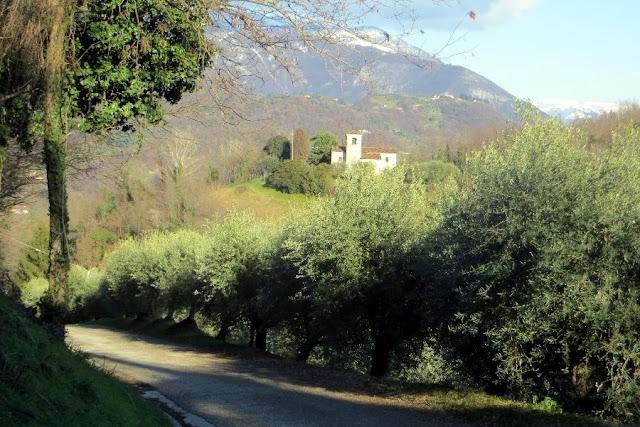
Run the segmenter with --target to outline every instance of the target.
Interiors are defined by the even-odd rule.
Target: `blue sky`
[[[445,47],[439,55],[443,61],[466,67],[488,78],[517,97],[540,101],[556,98],[565,100],[611,102],[640,102],[640,1],[636,0],[454,0],[434,3],[428,0],[414,0],[417,16],[414,29],[414,35],[404,39],[432,54]],[[472,10],[476,13],[476,20],[470,19],[467,14]],[[387,21],[371,24],[384,27],[389,25]],[[398,29],[389,27],[388,32],[397,34]],[[450,37],[454,43],[446,45]]]

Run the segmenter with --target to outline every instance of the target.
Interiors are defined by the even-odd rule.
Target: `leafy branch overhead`
[[[194,91],[202,70],[211,62],[213,51],[203,32],[203,27],[209,23],[209,17],[205,10],[197,8],[197,1],[186,1],[181,7],[151,0],[143,0],[135,2],[107,1],[103,2],[91,2],[75,14],[76,36],[69,48],[75,53],[71,58],[72,71],[70,77],[72,84],[67,94],[71,107],[70,116],[83,118],[81,129],[93,132],[116,127],[127,127],[133,117],[142,117],[152,124],[158,124],[163,115],[159,99],[163,98],[172,103],[178,102],[184,92]]]

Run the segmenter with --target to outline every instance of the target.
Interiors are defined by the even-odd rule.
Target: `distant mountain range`
[[[572,100],[554,99],[542,101],[534,103],[538,108],[550,116],[558,118],[568,123],[571,123],[577,120],[581,120],[592,117],[597,117],[605,113],[619,110],[619,104],[607,102],[584,102]]]
[[[485,101],[508,119],[515,119],[512,95],[488,79],[466,68],[447,64],[410,45],[376,28],[365,28],[367,40],[358,39],[346,33],[340,35],[343,46],[335,52],[347,62],[363,69],[362,75],[367,75],[367,80],[334,71],[326,61],[315,53],[305,48],[301,42],[288,42],[292,55],[296,57],[297,69],[295,76],[296,86],[292,82],[290,76],[272,57],[252,49],[239,50],[233,39],[233,33],[218,34],[222,39],[221,46],[234,46],[234,58],[241,66],[245,60],[247,68],[258,69],[260,77],[248,75],[242,79],[256,94],[274,96],[301,94],[314,94],[342,100],[352,105],[372,94],[422,96],[446,95],[467,100]]]

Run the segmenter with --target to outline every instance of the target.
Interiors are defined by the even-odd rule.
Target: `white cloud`
[[[533,9],[541,0],[496,0],[489,5],[489,9],[484,16],[480,15],[478,18],[488,24],[494,24],[501,23],[510,19],[519,18],[525,13]]]

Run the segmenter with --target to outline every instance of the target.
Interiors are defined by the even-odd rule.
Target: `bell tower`
[[[345,160],[346,164],[351,164],[360,161],[362,154],[362,132],[358,131],[351,131],[346,134],[345,151],[346,151]]]

